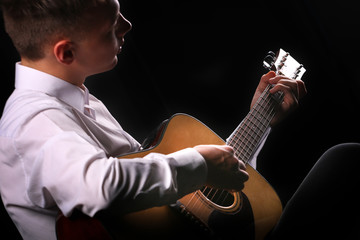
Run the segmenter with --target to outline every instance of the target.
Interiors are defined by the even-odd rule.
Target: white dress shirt
[[[55,239],[55,221],[59,210],[68,217],[75,208],[92,217],[98,211],[105,208],[116,196],[119,211],[132,211],[154,206],[173,203],[182,196],[195,190],[204,185],[207,172],[206,163],[199,153],[191,148],[167,155],[153,153],[138,159],[117,159],[118,155],[139,150],[140,144],[123,130],[119,124],[111,115],[101,101],[76,86],[55,77],[17,63],[16,67],[15,90],[8,100],[0,122],[0,191],[3,202],[8,212],[24,239]]]
[[[16,63],[15,89],[6,104],[0,123],[0,191],[3,202],[8,212],[24,239],[56,239],[55,230],[56,217],[60,210],[66,216],[70,216],[75,208],[90,216],[107,207],[111,201],[117,207],[118,214],[171,203],[204,185],[207,172],[206,162],[196,150],[189,148],[167,155],[152,153],[143,158],[129,159],[117,159],[119,155],[140,150],[140,144],[123,130],[101,102],[85,90],[53,76]]]

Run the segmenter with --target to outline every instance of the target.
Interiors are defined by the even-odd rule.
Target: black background
[[[345,142],[359,142],[359,114],[360,98],[359,92],[360,82],[358,77],[359,61],[360,20],[357,1],[329,1],[320,0],[267,1],[263,0],[235,1],[155,0],[150,1],[130,0],[121,0],[121,10],[124,16],[133,23],[133,29],[126,37],[126,42],[117,67],[112,71],[89,78],[86,83],[91,93],[103,101],[122,126],[140,142],[163,120],[178,112],[188,113],[199,119],[211,128],[223,138],[227,138],[248,112],[252,96],[260,78],[265,72],[262,66],[262,61],[268,50],[277,51],[281,46],[308,69],[303,78],[307,85],[308,95],[301,101],[298,109],[279,125],[275,127],[258,159],[258,169],[278,192],[284,204],[286,203],[321,154],[333,145]],[[0,109],[4,106],[6,100],[13,90],[14,63],[20,59],[1,26],[1,54],[0,75],[1,82]]]

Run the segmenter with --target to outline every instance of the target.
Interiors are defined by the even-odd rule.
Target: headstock
[[[280,49],[276,54],[272,52],[269,52],[265,58],[264,57],[263,65],[266,69],[277,72],[276,73],[276,74],[281,75],[295,79],[301,79],[306,70],[303,66],[303,65],[299,63],[287,52],[286,52],[282,49]]]

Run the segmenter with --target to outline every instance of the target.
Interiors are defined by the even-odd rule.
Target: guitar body
[[[278,221],[282,211],[281,202],[276,193],[266,180],[255,170],[247,164],[247,170],[249,177],[242,192],[231,193],[225,192],[228,196],[225,204],[216,203],[209,199],[210,193],[197,191],[179,199],[176,207],[165,206],[157,207],[125,215],[119,219],[112,219],[103,223],[116,239],[140,239],[144,237],[154,237],[158,239],[179,239],[193,234],[225,238],[237,235],[243,239],[263,239]],[[118,158],[133,158],[142,157],[152,152],[167,154],[186,148],[202,144],[212,144],[225,145],[224,141],[210,129],[198,120],[188,115],[182,114],[176,114],[168,121],[160,134],[158,143],[150,149],[122,156]],[[74,231],[92,232],[94,224],[85,223],[75,229],[65,229],[69,234],[63,233],[67,219],[63,216],[57,223],[57,232],[61,231],[64,238],[69,239],[69,235],[73,235]],[[90,221],[99,221],[94,218]]]
[[[274,190],[266,180],[254,169],[249,165],[247,165],[247,171],[249,175],[249,180],[245,183],[245,187],[241,193],[234,193],[233,202],[222,206],[209,200],[202,192],[197,191],[186,196],[178,200],[178,205],[185,204],[185,215],[190,215],[195,221],[199,221],[217,235],[225,236],[224,234],[231,236],[235,234],[242,236],[242,230],[246,236],[253,236],[253,239],[263,239],[278,221],[282,211],[281,201]],[[224,141],[209,128],[196,119],[188,115],[182,114],[177,114],[170,119],[160,137],[160,141],[152,149],[127,155],[119,158],[131,158],[142,157],[152,152],[167,154],[186,148],[202,144],[210,144],[225,145]],[[147,236],[171,230],[172,234],[167,237],[176,235],[176,229],[178,224],[180,224],[172,210],[167,206],[163,206],[149,209],[124,216],[129,228],[137,229],[139,232],[146,233]],[[197,204],[191,204],[190,200]],[[173,220],[173,226],[170,225]],[[233,232],[228,232],[232,229]],[[217,233],[218,230],[221,234]]]

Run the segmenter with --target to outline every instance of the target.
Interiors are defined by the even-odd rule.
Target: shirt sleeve
[[[74,132],[64,132],[49,139],[42,147],[31,172],[28,185],[28,196],[34,204],[44,208],[49,207],[53,201],[61,210],[65,216],[69,216],[75,208],[90,216],[94,216],[96,212],[108,207],[110,203],[116,206],[116,210],[122,213],[173,203],[184,195],[197,189],[204,184],[207,172],[205,161],[197,151],[191,148],[186,149],[167,155],[152,153],[143,158],[127,159],[120,159],[106,156],[102,150],[90,144]]]

